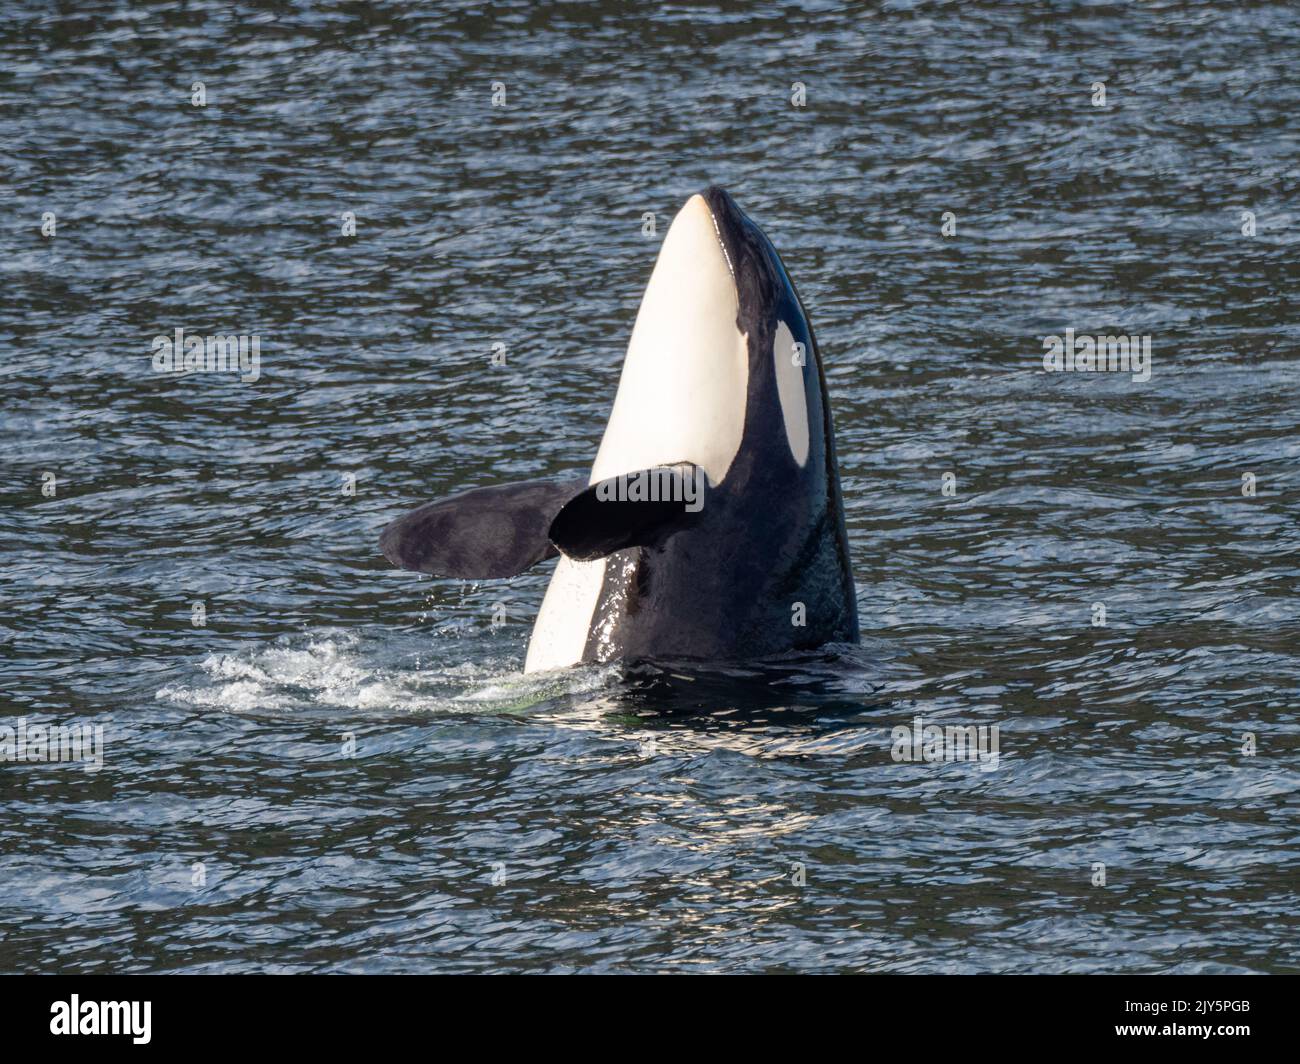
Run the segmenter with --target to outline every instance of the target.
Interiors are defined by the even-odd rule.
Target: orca
[[[389,524],[381,533],[380,550],[392,564],[443,578],[507,578],[549,558],[560,556],[532,630],[524,671],[532,672],[617,659],[743,661],[860,639],[828,391],[819,350],[807,314],[774,246],[725,190],[713,185],[685,202],[666,234],[632,331],[611,414],[591,470],[578,475],[479,488],[420,506]]]

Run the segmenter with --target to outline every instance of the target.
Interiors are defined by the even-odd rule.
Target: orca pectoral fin
[[[547,537],[549,526],[560,509],[587,485],[587,477],[573,479],[528,481],[475,489],[423,505],[392,521],[382,532],[379,543],[382,554],[395,566],[440,577],[475,579],[510,577],[558,553]]]
[[[581,561],[593,560],[629,547],[656,545],[671,535],[693,525],[706,501],[707,481],[702,468],[684,463],[680,465],[657,467],[608,479],[590,486],[565,504],[550,525],[549,536],[552,543],[567,557]]]

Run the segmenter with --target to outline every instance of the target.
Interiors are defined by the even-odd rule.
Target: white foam
[[[158,689],[155,698],[175,704],[229,712],[288,711],[327,708],[349,710],[412,712],[520,711],[549,698],[597,689],[609,681],[611,669],[579,669],[525,676],[514,661],[469,662],[424,670],[393,655],[386,659],[384,646],[367,646],[353,633],[339,632],[293,640],[231,654],[210,654],[197,664],[203,676],[187,682],[172,682]]]

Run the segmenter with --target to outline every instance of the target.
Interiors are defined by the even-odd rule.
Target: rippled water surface
[[[102,724],[104,765],[0,764],[0,971],[1295,971],[1300,901],[1299,330],[1295,321],[1300,12],[1280,2],[759,4],[67,3],[0,1],[0,476],[0,621],[3,724]],[[389,568],[375,548],[381,526],[416,502],[466,487],[575,470],[593,459],[640,295],[672,212],[710,180],[725,185],[780,247],[815,324],[828,370],[863,631],[862,644],[757,667],[604,666],[523,676],[527,636],[553,562],[504,583],[433,581]],[[154,374],[151,339],[174,330],[260,336],[261,379]],[[1043,338],[1065,331],[1151,336],[1151,376],[1043,372]],[[1000,727],[997,766],[895,763],[890,730],[914,720]]]

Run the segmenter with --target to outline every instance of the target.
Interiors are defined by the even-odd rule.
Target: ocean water
[[[77,3],[0,1],[0,729],[74,725],[100,737],[100,763],[0,762],[0,972],[1280,972],[1300,970],[1300,526],[1300,332],[1296,317],[1300,10],[1280,2],[752,4]],[[862,624],[862,644],[759,665],[612,664],[524,676],[527,637],[553,562],[506,582],[437,581],[389,568],[375,547],[383,524],[416,503],[465,488],[581,469],[595,456],[642,289],[674,210],[708,182],[722,183],[774,240],[808,307],[827,367]],[[175,331],[259,337],[259,376],[155,374],[151,344]],[[1066,334],[1149,337],[1148,373],[1044,372],[1044,339]],[[895,760],[893,730],[927,724],[997,728],[997,758],[943,764]]]

